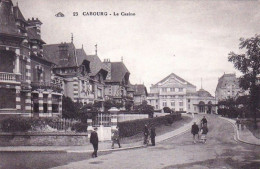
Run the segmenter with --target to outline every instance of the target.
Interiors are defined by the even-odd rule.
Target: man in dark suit
[[[155,138],[156,134],[155,131],[155,127],[152,127],[151,130],[151,134],[150,134],[152,145],[153,146],[155,146]]]
[[[94,131],[91,132],[90,141],[91,144],[93,145],[94,151],[92,154],[93,159],[95,157],[97,157],[98,145],[98,140],[99,142],[98,137],[98,135],[96,131],[97,131],[97,129],[95,126]]]
[[[196,138],[195,138],[197,134],[198,138],[199,141],[199,128],[197,124],[196,123],[195,121],[194,124],[192,126],[191,132],[193,135],[193,142],[196,143]]]

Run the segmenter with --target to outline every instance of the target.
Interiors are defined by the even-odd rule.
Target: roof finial
[[[201,89],[203,89],[202,84],[202,77],[201,80]]]
[[[83,48],[83,43],[82,45],[82,50]]]
[[[73,33],[71,33],[71,43],[73,43]]]
[[[95,53],[97,56],[97,43],[95,46]]]
[[[18,7],[18,2],[17,0],[16,6]]]
[[[123,62],[123,55],[121,58],[121,62]]]

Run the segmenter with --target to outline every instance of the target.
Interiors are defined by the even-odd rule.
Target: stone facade
[[[25,116],[61,116],[61,87],[53,83],[51,79],[52,73],[51,68],[53,63],[46,59],[43,55],[42,46],[45,42],[41,38],[41,22],[38,18],[25,20],[18,6],[14,6],[11,0],[2,0],[0,3],[0,58],[0,102],[0,114],[19,114]]]
[[[123,62],[109,62],[111,61],[107,59],[106,58],[104,62],[103,62],[107,71],[108,71],[108,75],[105,81],[105,93],[106,99],[112,99],[118,102],[120,102],[124,103],[126,101],[127,95],[128,97],[129,79],[130,73]]]
[[[235,77],[237,76],[234,74],[226,74],[224,73],[218,80],[218,82],[215,93],[216,100],[219,101],[224,100],[230,98],[234,98],[238,96],[242,91],[240,87],[239,86],[239,79]]]
[[[53,71],[56,77],[53,78],[59,77],[63,85],[64,95],[71,98],[75,102],[80,102],[84,104],[90,103],[94,103],[96,101],[104,101],[104,81],[106,77],[107,73],[97,55],[87,55],[83,48],[77,50],[73,43],[73,42],[69,43],[64,43],[58,44],[44,45],[43,50],[45,58],[46,56],[50,60],[56,64],[53,68]]]
[[[146,85],[140,84],[134,84],[136,85],[131,85],[130,88],[132,88],[134,92],[133,93],[133,97],[134,105],[138,105],[142,104],[142,102],[147,100],[147,96],[148,96],[147,90],[145,86]]]
[[[208,92],[203,89],[196,91],[196,86],[195,86],[178,76],[173,73],[168,76],[156,84],[151,86],[150,88],[150,92],[147,99],[149,104],[153,106],[154,106],[155,110],[161,110],[165,107],[168,107],[174,111],[181,111],[195,113],[214,113],[216,109],[212,107],[215,107],[215,98],[211,96]]]

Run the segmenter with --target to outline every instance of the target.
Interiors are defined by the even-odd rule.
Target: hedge
[[[143,132],[145,124],[147,124],[149,128],[151,127],[155,127],[165,124],[163,125],[167,125],[173,123],[173,122],[178,120],[181,119],[181,114],[171,114],[169,115],[158,117],[144,119],[140,119],[129,121],[119,122],[118,124],[120,132],[120,136],[123,137],[129,137],[137,134]]]
[[[56,127],[54,126],[59,127],[56,129],[66,130],[68,127],[67,123],[61,122],[59,121],[62,119],[56,118],[32,118],[16,116],[17,117],[7,117],[4,119],[0,120],[0,132],[1,130],[4,132],[22,132],[35,131],[39,131],[43,129],[48,125],[54,128]],[[71,125],[73,131],[80,132],[86,132],[87,128],[87,123],[81,122],[77,122],[77,123]],[[56,125],[60,124],[59,125],[59,126]]]
[[[29,118],[25,118],[21,117],[18,118],[14,117],[10,117],[12,118],[7,118],[2,121],[1,127],[4,132],[25,132],[31,129],[31,123]]]
[[[235,118],[239,116],[240,117],[247,118],[254,117],[253,114],[254,113],[249,112],[251,111],[246,108],[233,108],[229,109],[225,108],[219,108],[218,110],[218,114],[222,116],[231,118]],[[257,117],[258,118],[260,118],[260,114],[258,112]]]
[[[81,132],[87,132],[88,125],[87,124],[87,123],[78,122],[76,123],[72,126],[72,131]]]

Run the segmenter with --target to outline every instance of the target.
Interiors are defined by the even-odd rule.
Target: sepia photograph
[[[260,0],[0,0],[0,169],[179,169],[260,169]]]

